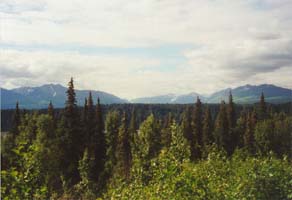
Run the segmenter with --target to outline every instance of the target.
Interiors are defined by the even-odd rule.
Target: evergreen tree
[[[194,141],[193,132],[191,124],[192,119],[191,118],[191,110],[189,106],[188,105],[182,115],[181,130],[182,128],[183,135],[186,139],[189,144],[190,152],[194,152]]]
[[[132,150],[132,152],[136,150],[136,141],[138,136],[137,133],[137,129],[138,129],[137,125],[136,112],[134,108],[133,109],[131,115],[130,123],[129,128],[130,139]]]
[[[86,129],[88,114],[88,102],[86,97],[84,101],[83,111],[82,118],[82,122],[84,126],[84,129]],[[87,132],[87,130],[83,130],[86,132]]]
[[[7,169],[15,165],[17,157],[16,159],[16,157],[12,150],[16,147],[16,139],[19,135],[19,131],[21,123],[21,118],[20,113],[18,100],[16,103],[16,107],[13,115],[12,122],[12,128],[9,134],[7,134],[4,136],[3,137],[1,133],[1,169]]]
[[[200,100],[198,96],[197,98],[197,101],[195,105],[193,116],[193,123],[192,121],[194,140],[194,144],[195,146],[192,153],[192,160],[194,160],[201,157],[202,149],[203,145],[202,138],[202,120],[203,122],[202,115],[202,105]]]
[[[207,150],[208,146],[212,144],[213,140],[212,131],[213,133],[212,118],[211,113],[209,107],[206,107],[205,114],[204,113],[203,130],[203,134],[202,139],[205,152]]]
[[[160,135],[159,127],[157,122],[155,119],[153,114],[147,117],[147,118],[140,126],[139,131],[139,135],[137,143],[138,148],[135,154],[137,165],[139,166],[143,183],[147,183],[150,179],[152,175],[151,174],[149,170],[150,168],[151,159],[157,157],[160,151],[161,146]]]
[[[53,120],[55,117],[54,108],[51,100],[48,106],[48,114],[51,118],[52,117]]]
[[[113,172],[114,166],[116,166],[117,161],[116,154],[116,150],[118,137],[120,122],[120,117],[118,112],[116,111],[111,111],[106,115],[105,126],[105,134],[107,150],[106,151],[106,155],[105,174],[106,178],[110,178]]]
[[[231,91],[230,92],[229,97],[229,101],[227,109],[228,125],[228,133],[229,137],[227,153],[228,153],[230,156],[238,144],[238,136],[236,132],[235,133],[236,121],[236,116],[235,107],[233,101],[233,99]]]
[[[61,144],[60,148],[64,152],[60,162],[61,166],[61,170],[65,181],[67,186],[71,187],[70,186],[75,184],[79,181],[78,162],[80,158],[83,150],[79,147],[82,145],[82,137],[80,133],[80,121],[79,114],[76,102],[76,96],[74,88],[73,77],[68,84],[67,97],[66,104],[64,112],[63,119],[59,127],[59,132]]]
[[[102,187],[104,183],[104,181],[102,177],[101,176],[104,170],[105,161],[106,157],[106,143],[105,139],[104,126],[102,109],[100,104],[100,100],[98,97],[96,108],[96,129],[95,133],[92,138],[91,141],[93,141],[93,147],[92,151],[94,155],[95,160],[94,167],[94,179],[99,182],[100,186]]]
[[[126,179],[129,179],[130,175],[130,171],[132,159],[131,149],[130,142],[130,137],[127,124],[127,117],[125,112],[124,112],[120,128],[119,129],[118,141],[117,148],[117,162],[118,160],[117,166],[118,174],[122,177]]]
[[[170,112],[166,117],[164,121],[163,127],[161,131],[161,143],[162,147],[170,148],[169,147],[171,142],[171,125],[173,121],[173,118]]]
[[[259,120],[263,120],[267,118],[267,108],[265,100],[265,99],[263,91],[260,98],[259,109],[258,107],[259,116]]]
[[[245,109],[241,111],[239,119],[237,121],[236,131],[238,140],[237,146],[241,148],[242,147],[244,146],[244,142],[243,140],[246,129],[247,121],[247,113]]]
[[[13,117],[12,124],[12,128],[11,132],[13,136],[13,139],[15,139],[18,134],[19,136],[19,126],[21,122],[21,116],[19,107],[19,103],[17,100],[16,105]]]
[[[226,102],[222,101],[219,112],[216,119],[215,125],[214,136],[215,142],[219,148],[223,148],[223,149],[227,150],[228,140],[228,121],[226,109],[225,103]]]
[[[252,154],[253,154],[255,149],[254,146],[254,130],[255,126],[254,122],[254,114],[250,112],[247,115],[246,126],[246,130],[244,136],[244,145],[247,150]]]
[[[92,176],[91,171],[93,167],[94,160],[93,159],[95,158],[90,157],[89,153],[87,148],[85,148],[82,159],[80,159],[78,164],[78,169],[80,174],[81,180],[76,187],[77,193],[77,195],[73,198],[78,199],[96,199],[95,188],[96,190],[96,183],[92,181]]]
[[[96,131],[96,115],[93,102],[92,95],[90,91],[89,94],[87,104],[87,119],[86,128],[87,132],[85,136],[86,136],[85,144],[87,144],[95,145],[94,141],[92,144],[91,143],[91,141],[97,140],[97,138],[93,138],[94,135]],[[89,148],[90,152],[94,147],[90,146]],[[90,153],[92,153],[91,151]]]

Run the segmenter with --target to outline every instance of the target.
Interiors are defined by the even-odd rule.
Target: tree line
[[[1,191],[2,197],[9,199],[12,197],[22,199],[56,199],[60,198],[93,199],[104,194],[108,190],[122,183],[127,184],[134,180],[147,185],[157,175],[153,169],[153,163],[158,158],[164,155],[171,156],[171,163],[175,162],[181,163],[187,160],[193,163],[198,163],[206,159],[216,150],[225,153],[227,158],[231,158],[236,151],[240,150],[252,157],[267,156],[272,153],[278,158],[292,158],[291,145],[292,117],[282,112],[276,112],[269,108],[262,92],[259,103],[248,109],[243,109],[238,113],[230,91],[228,103],[222,101],[218,112],[212,114],[209,105],[204,105],[198,97],[194,105],[187,105],[181,116],[175,116],[171,112],[163,117],[156,116],[152,113],[142,121],[137,115],[137,111],[133,108],[130,112],[123,110],[110,110],[106,115],[99,98],[95,102],[90,92],[81,109],[77,107],[73,79],[68,83],[67,98],[65,107],[57,116],[52,101],[48,106],[47,114],[21,112],[17,101],[11,130],[7,135],[3,136],[1,160],[2,187]]]

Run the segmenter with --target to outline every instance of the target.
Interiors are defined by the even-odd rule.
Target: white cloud
[[[24,0],[12,1],[4,0],[0,2],[1,32],[1,43],[27,46],[40,45],[49,45],[108,46],[112,48],[147,47],[155,47],[167,44],[179,45],[184,44],[193,44],[195,48],[185,50],[180,57],[186,61],[178,64],[176,70],[163,71],[155,70],[143,70],[166,65],[165,58],[161,59],[156,55],[152,58],[139,56],[129,53],[125,55],[100,54],[86,55],[75,52],[54,52],[47,50],[23,51],[11,50],[1,54],[0,64],[1,76],[1,85],[5,87],[12,87],[24,85],[34,85],[50,82],[66,83],[70,76],[76,77],[76,83],[80,88],[97,89],[107,91],[123,97],[132,97],[171,93],[199,92],[204,93],[209,93],[225,87],[232,87],[247,83],[254,84],[265,83],[272,83],[292,88],[292,83],[288,75],[291,75],[292,67],[292,0],[286,0],[197,0],[191,1],[171,0],[141,0],[137,1],[109,0],[96,1],[92,0]]]

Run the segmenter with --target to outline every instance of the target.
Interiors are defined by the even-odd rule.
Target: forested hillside
[[[64,109],[55,109],[51,102],[46,111],[25,111],[19,108],[19,101],[13,111],[6,111],[6,118],[12,117],[11,125],[6,126],[11,130],[1,138],[1,193],[2,199],[102,199],[292,199],[292,134],[291,104],[279,105],[267,104],[263,92],[255,105],[237,106],[233,101],[232,92],[228,96],[228,101],[217,105],[202,104],[200,98],[194,99],[194,104],[184,105],[115,105],[101,106],[100,99],[94,100],[90,91],[82,107],[77,107],[73,79],[71,79],[66,92],[67,96]]]

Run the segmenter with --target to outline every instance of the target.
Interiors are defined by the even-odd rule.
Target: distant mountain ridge
[[[292,90],[268,84],[257,85],[259,86],[250,85],[245,85],[231,89],[231,88],[224,89],[214,93],[209,96],[205,96],[194,92],[192,93],[181,95],[170,94],[151,97],[138,98],[130,101],[126,100],[105,92],[92,90],[93,99],[96,101],[98,96],[101,100],[101,104],[137,103],[154,104],[187,104],[194,103],[198,95],[203,103],[219,103],[223,100],[227,101],[229,93],[231,90],[235,102],[241,104],[257,103],[262,92],[264,92],[266,101],[272,103],[281,103],[292,102]],[[10,109],[15,107],[16,101],[19,101],[21,108],[32,109],[46,108],[51,99],[55,107],[60,108],[65,106],[67,88],[59,84],[46,84],[39,87],[22,87],[9,90],[1,88],[1,109]],[[75,90],[78,105],[83,106],[85,98],[88,96],[89,90]]]
[[[218,103],[222,101],[222,100],[226,101],[228,100],[228,96],[230,91],[232,92],[233,98],[236,103],[243,104],[254,103],[258,102],[261,94],[263,91],[265,98],[265,100],[270,103],[282,103],[291,102],[292,98],[292,90],[290,89],[284,88],[269,84],[264,84],[256,86],[247,84],[247,85],[242,86],[232,89],[229,88],[224,90],[219,91],[214,93],[207,99],[207,103]]]
[[[258,102],[260,96],[263,91],[267,102],[274,103],[284,103],[292,101],[292,90],[290,89],[284,88],[269,84],[264,84],[256,86],[250,85],[249,84],[243,86],[237,87],[233,89],[231,88],[224,89],[214,93],[208,96],[201,95],[197,93],[193,93],[182,95],[175,95],[173,94],[169,95],[165,95],[150,97],[139,98],[131,100],[132,103],[156,103],[181,104],[194,103],[198,95],[203,103],[219,103],[223,100],[226,101],[228,100],[229,92],[232,92],[233,98],[236,103],[242,104],[246,104]]]
[[[205,97],[197,93],[193,92],[188,94],[180,95],[171,94],[148,97],[137,98],[130,101],[132,103],[144,103],[149,104],[153,103],[160,104],[158,103],[164,104],[162,103],[175,104],[186,104],[193,103],[198,96],[203,100],[205,100]]]
[[[46,84],[39,87],[22,87],[9,90],[1,88],[1,108],[6,109],[15,108],[15,102],[19,100],[20,107],[29,109],[34,108],[45,108],[48,106],[50,99],[53,103],[54,107],[61,108],[65,106],[67,88],[59,84]],[[95,91],[91,90],[94,101],[99,97],[102,104],[125,103],[129,102],[116,96],[105,92],[99,91]],[[75,90],[76,94],[77,104],[83,106],[85,97],[88,97],[89,90]]]

